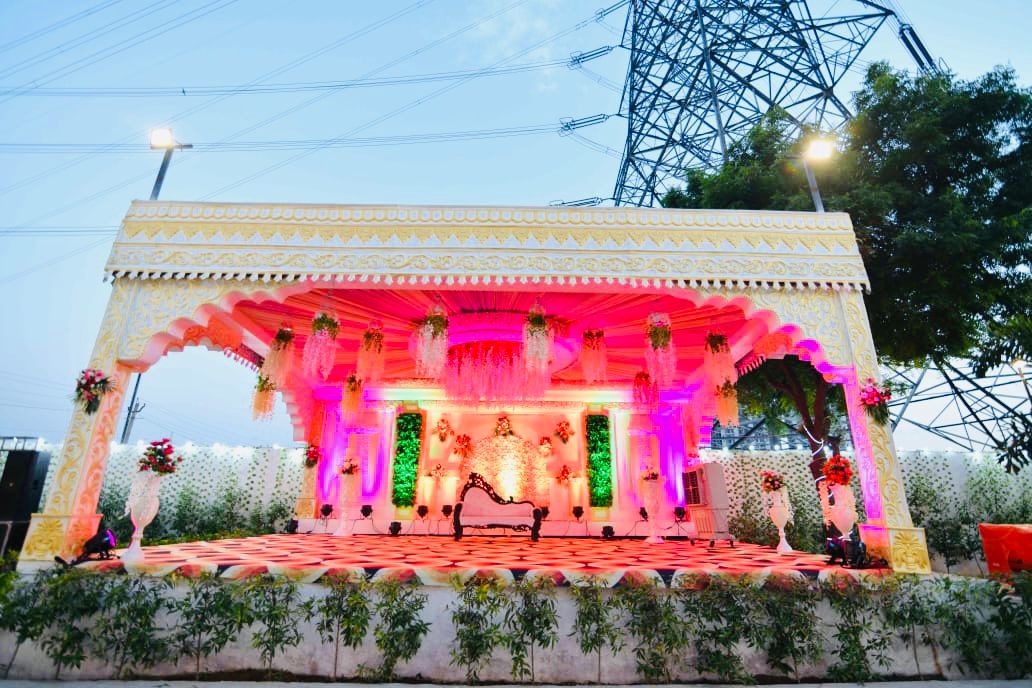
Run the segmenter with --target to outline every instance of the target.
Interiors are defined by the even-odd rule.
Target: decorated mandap
[[[866,516],[860,529],[866,546],[898,571],[929,572],[924,531],[912,526],[890,429],[882,419],[865,411],[865,382],[879,375],[862,294],[869,285],[848,215],[834,213],[555,208],[217,204],[154,201],[132,203],[105,267],[113,289],[89,364],[113,383],[99,398],[75,408],[44,511],[33,516],[20,564],[29,568],[76,554],[98,527],[97,503],[110,444],[131,375],[190,345],[224,351],[257,369],[253,413],[260,418],[285,402],[297,441],[306,443],[308,459],[296,512],[300,531],[367,533],[382,531],[360,508],[413,533],[442,533],[439,517],[461,501],[472,476],[488,486],[498,501],[544,509],[541,535],[637,534],[659,539],[654,528],[690,525],[700,537],[718,537],[719,482],[698,459],[714,423],[737,424],[735,382],[740,374],[768,358],[797,355],[844,389]],[[324,514],[346,516],[330,527]]]

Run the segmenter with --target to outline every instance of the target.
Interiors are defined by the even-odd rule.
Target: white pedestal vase
[[[834,502],[830,509],[832,522],[843,536],[848,536],[852,529],[858,517],[855,505],[855,497],[849,485],[836,485],[829,486]]]
[[[788,554],[794,551],[786,540],[785,531],[785,525],[794,518],[786,486],[774,491],[766,494],[770,500],[769,515],[772,521],[778,529],[779,541],[776,550],[778,554]]]
[[[137,472],[132,481],[124,513],[130,516],[134,527],[130,546],[120,557],[123,562],[130,563],[136,563],[144,560],[144,554],[141,546],[144,530],[155,519],[160,507],[159,493],[162,474],[147,470]]]
[[[659,535],[658,520],[662,498],[663,484],[665,480],[662,476],[655,480],[641,480],[641,492],[644,506],[648,514],[648,536],[645,540],[646,543],[655,544],[664,543],[664,538]]]
[[[333,535],[339,537],[352,536],[354,526],[352,512],[359,500],[360,474],[341,474],[338,495],[338,526]]]

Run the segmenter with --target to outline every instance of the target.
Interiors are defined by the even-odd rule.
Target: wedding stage
[[[812,578],[826,571],[844,571],[838,566],[827,566],[825,556],[797,552],[781,556],[770,547],[738,543],[732,548],[723,543],[711,548],[706,541],[668,540],[661,544],[648,544],[640,539],[543,538],[536,543],[525,537],[485,536],[468,537],[457,543],[449,537],[357,535],[346,539],[320,534],[277,534],[258,537],[144,547],[145,561],[124,566],[128,571],[162,575],[176,571],[188,576],[210,571],[226,578],[237,578],[269,572],[286,574],[309,582],[336,572],[361,570],[365,574],[415,576],[425,585],[447,585],[453,575],[492,574],[508,578],[531,571],[554,577],[559,582],[574,582],[586,576],[596,576],[613,586],[629,575],[657,578],[669,585],[676,577],[694,574],[763,574],[775,572],[795,572]],[[89,563],[89,567],[116,570],[124,565],[119,560]]]

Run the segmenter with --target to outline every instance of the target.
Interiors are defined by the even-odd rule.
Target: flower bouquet
[[[469,459],[473,453],[473,448],[470,436],[466,434],[456,435],[453,447],[453,453],[458,455],[463,459]]]
[[[560,439],[564,444],[568,443],[569,439],[575,434],[569,422],[564,420],[557,423],[554,435]]]
[[[434,430],[441,442],[446,441],[450,436],[454,436],[455,433],[450,423],[447,419],[442,418],[437,423]]]
[[[823,467],[822,471],[829,485],[848,485],[853,475],[853,470],[848,459],[840,455],[835,455],[826,461]]]
[[[873,378],[867,378],[866,383],[860,390],[860,401],[866,412],[870,417],[879,423],[884,424],[888,422],[889,418],[888,402],[891,398],[891,392],[886,385],[879,386]]]
[[[321,451],[319,447],[314,445],[310,445],[305,448],[304,463],[304,468],[312,468],[318,465],[321,458]]]
[[[174,448],[169,438],[162,439],[150,442],[143,455],[138,461],[139,471],[149,471],[161,475],[169,475],[176,471],[178,464],[182,462],[182,457],[174,454]]]
[[[82,370],[76,381],[75,394],[75,401],[82,404],[85,413],[92,416],[99,408],[103,395],[114,387],[113,381],[102,371],[90,368]]]
[[[445,473],[443,466],[439,462],[427,473],[427,477],[433,478],[435,479],[443,477]]]
[[[784,487],[785,483],[783,476],[773,471],[761,471],[761,487],[764,493],[772,493],[777,491]]]
[[[494,432],[495,436],[510,436],[515,434],[512,428],[511,422],[507,416],[500,416],[497,420]]]
[[[571,470],[567,465],[563,465],[556,477],[557,482],[562,485],[569,485],[571,480],[577,477],[577,474]]]
[[[541,436],[539,443],[539,453],[543,456],[550,456],[553,450],[553,446],[550,438],[546,436]]]
[[[341,466],[340,474],[349,476],[358,474],[359,470],[358,464],[349,459]]]

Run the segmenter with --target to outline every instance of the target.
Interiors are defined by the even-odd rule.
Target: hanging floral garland
[[[453,447],[453,453],[458,455],[462,460],[467,460],[473,456],[473,445],[470,436],[466,434],[460,434],[462,435],[457,435]]]
[[[454,429],[446,418],[441,418],[435,426],[434,431],[438,437],[439,441],[444,442],[451,436],[455,435]]]
[[[575,434],[569,421],[564,420],[557,423],[555,430],[553,434],[561,440],[564,444],[568,443],[569,439]]]
[[[318,465],[321,459],[321,449],[315,445],[308,445],[305,450],[304,461],[304,468],[313,468]]]
[[[724,334],[717,332],[709,332],[705,337],[703,363],[707,378],[714,386],[721,386],[727,381],[736,382],[738,378],[731,352],[728,337]]]
[[[550,438],[546,436],[541,436],[539,443],[539,453],[544,457],[552,456],[551,455],[553,451],[553,446]]]
[[[658,398],[658,389],[649,373],[645,371],[641,371],[636,374],[633,384],[633,397],[635,405],[642,409],[651,409],[657,404]]]
[[[261,373],[281,389],[285,387],[293,361],[292,357],[294,334],[290,326],[285,326],[278,329],[270,346],[269,353],[265,358],[261,368]]]
[[[325,312],[320,312],[312,322],[311,333],[305,343],[302,355],[302,368],[305,375],[311,377],[318,377],[325,380],[332,369],[335,356],[335,342],[340,326],[337,319]]]
[[[888,402],[891,398],[891,392],[887,385],[878,385],[873,378],[868,377],[860,392],[860,401],[867,415],[880,424],[888,423],[889,417]]]
[[[95,413],[99,408],[103,395],[114,388],[114,383],[106,374],[97,369],[83,369],[77,379],[74,397],[76,402],[82,404],[84,412],[88,415]]]
[[[347,377],[342,387],[341,414],[341,418],[346,422],[351,422],[355,418],[361,407],[363,381],[359,378],[355,372],[351,372]]]
[[[547,386],[550,376],[549,363],[554,335],[550,330],[545,316],[545,312],[540,303],[535,303],[528,313],[523,330],[523,356],[527,377],[527,389],[532,390],[540,390],[542,393]]]
[[[666,388],[673,384],[676,371],[677,361],[675,347],[673,342],[671,321],[669,315],[665,313],[653,313],[648,316],[646,328],[646,339],[645,354],[646,366],[654,384],[658,387]]]
[[[510,421],[507,416],[500,416],[497,420],[494,432],[495,436],[509,436],[515,434]]]
[[[737,400],[737,391],[733,383],[726,379],[724,383],[716,388],[716,419],[723,427],[739,427],[739,412]]]
[[[174,455],[175,450],[169,438],[164,438],[160,440],[150,442],[138,462],[139,471],[147,471],[162,475],[168,475],[176,472],[179,463],[183,460],[182,456]]]
[[[274,409],[276,385],[267,377],[259,372],[256,383],[252,403],[252,415],[254,420],[259,421],[263,421],[271,419]]]
[[[595,330],[584,330],[582,337],[581,362],[583,375],[586,383],[607,382],[607,353],[604,330],[597,329]]]
[[[384,370],[384,339],[382,322],[378,320],[372,320],[363,333],[359,346],[357,360],[357,374],[365,384],[375,384],[382,379]]]
[[[447,361],[448,349],[448,319],[447,314],[442,304],[437,303],[429,310],[427,315],[420,324],[417,330],[416,361],[418,374],[433,379],[440,379],[444,372]]]

